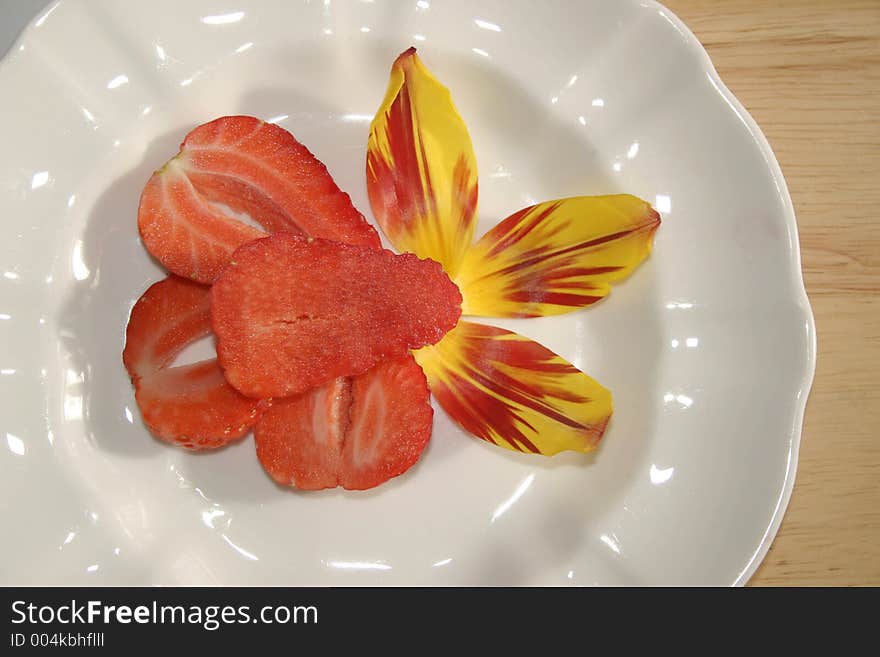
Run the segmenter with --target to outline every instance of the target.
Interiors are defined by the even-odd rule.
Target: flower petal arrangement
[[[137,225],[145,247],[170,272],[168,277],[150,287],[135,305],[128,322],[123,358],[145,426],[159,439],[192,450],[218,449],[254,430],[257,458],[272,480],[300,490],[372,488],[408,471],[419,459],[433,432],[432,396],[467,433],[507,449],[545,455],[593,450],[604,434],[613,410],[610,392],[565,359],[522,335],[461,317],[524,317],[556,315],[591,305],[609,294],[611,284],[627,276],[648,256],[661,217],[649,204],[631,195],[583,196],[549,201],[519,210],[475,241],[478,195],[477,164],[471,139],[447,89],[429,72],[411,47],[395,60],[386,96],[371,125],[366,158],[367,188],[375,219],[398,253],[383,249],[378,235],[316,157],[287,130],[250,116],[225,116],[196,127],[183,140],[180,151],[151,176],[141,195]],[[193,364],[175,364],[186,345],[213,333],[218,357]]]
[[[462,292],[462,315],[489,317],[535,317],[563,313],[591,305],[609,294],[610,284],[627,276],[648,256],[661,217],[647,202],[630,195],[575,197],[540,203],[515,212],[474,243],[478,191],[476,161],[468,131],[452,101],[450,92],[433,76],[411,47],[393,62],[387,94],[371,125],[366,166],[369,200],[378,223],[395,248],[439,261]],[[610,392],[559,356],[527,338],[501,329],[463,320],[438,343],[414,352],[440,405],[463,428],[479,438],[512,450],[550,455],[567,450],[587,452],[596,448],[613,411]]]

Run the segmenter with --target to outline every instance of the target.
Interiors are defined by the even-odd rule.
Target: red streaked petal
[[[449,415],[465,429],[479,438],[512,450],[550,455],[567,450],[586,452],[593,450],[601,438],[612,413],[612,401],[609,391],[559,356],[532,340],[500,328],[462,321],[437,344],[414,352],[428,379],[432,393]]]
[[[483,236],[467,253],[456,280],[464,297],[463,314],[498,317],[527,317],[559,314],[592,304],[608,295],[611,284],[629,275],[650,253],[654,234],[660,223],[660,215],[646,202],[629,194],[608,196],[575,197],[545,202],[523,209],[504,220]]]
[[[450,276],[454,276],[473,237],[478,193],[476,161],[468,132],[452,101],[449,91],[431,74],[418,57],[413,47],[399,56],[394,63],[386,96],[371,125],[366,165],[368,192],[374,214],[391,243],[400,251],[411,251],[423,258],[430,258],[439,261]]]

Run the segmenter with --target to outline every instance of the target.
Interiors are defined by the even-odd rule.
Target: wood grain
[[[817,322],[818,348],[817,373],[807,409],[794,495],[779,533],[767,557],[750,583],[757,585],[880,585],[880,356],[880,26],[880,1],[798,0],[667,0],[665,4],[688,24],[708,50],[721,77],[761,126],[780,162],[793,199],[799,227],[805,282]]]

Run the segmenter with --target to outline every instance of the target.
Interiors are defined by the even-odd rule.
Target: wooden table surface
[[[794,493],[780,531],[764,563],[750,582],[755,585],[880,585],[880,0],[666,0],[665,4],[688,24],[705,46],[723,80],[757,121],[774,149],[790,189],[798,221],[806,287],[816,319],[818,340],[817,373],[807,409]]]

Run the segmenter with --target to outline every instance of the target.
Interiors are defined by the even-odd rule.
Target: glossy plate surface
[[[579,3],[378,1],[259,2],[255,0],[130,3],[61,1],[36,19],[0,66],[0,271],[0,527],[0,583],[53,584],[739,584],[755,571],[777,529],[793,486],[803,412],[814,369],[814,327],[801,278],[795,216],[778,164],[756,125],[718,79],[702,47],[676,17],[655,2],[583,0]],[[370,492],[299,494],[277,488],[259,467],[250,437],[218,453],[192,454],[155,442],[143,428],[120,357],[128,312],[141,291],[163,275],[139,243],[135,221],[139,192],[152,171],[174,153],[190,127],[222,114],[248,113],[278,122],[311,148],[369,217],[363,164],[369,121],[382,99],[393,57],[411,44],[451,91],[471,133],[480,168],[480,235],[504,216],[535,201],[579,194],[631,192],[651,201],[664,216],[651,259],[600,305],[562,317],[494,322],[547,345],[613,390],[616,411],[603,445],[593,456],[568,454],[549,459],[508,452],[466,437],[438,409],[432,445],[410,473]]]

